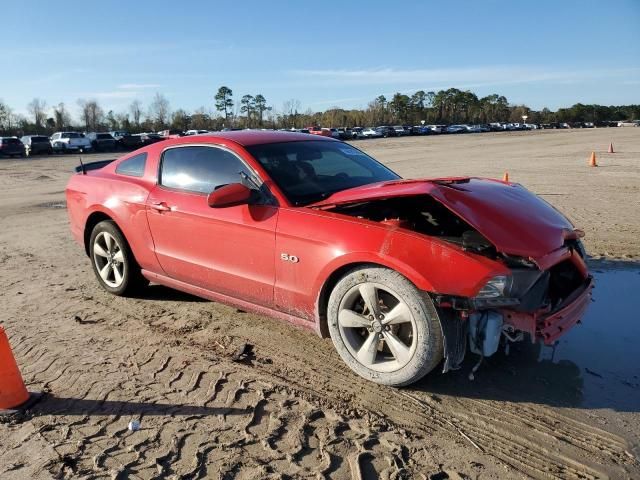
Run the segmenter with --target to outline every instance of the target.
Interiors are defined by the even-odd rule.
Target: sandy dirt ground
[[[44,399],[23,416],[0,423],[0,475],[1,479],[48,478],[346,478],[500,479],[505,478],[640,478],[640,379],[637,330],[622,331],[623,345],[613,353],[629,367],[619,377],[576,360],[547,357],[539,345],[523,345],[488,360],[471,383],[466,377],[475,359],[469,358],[460,371],[445,375],[435,372],[410,388],[394,389],[363,381],[343,365],[329,340],[270,319],[153,285],[141,298],[115,298],[100,289],[82,249],[71,240],[64,203],[64,186],[78,157],[71,156],[0,160],[0,322],[6,329],[29,389],[47,392]],[[637,276],[640,245],[640,128],[508,133],[389,139],[356,143],[406,177],[461,175],[502,177],[504,171],[566,213],[587,234],[586,247],[595,258],[593,267],[604,274],[612,268]],[[587,167],[590,151],[596,151],[600,168]],[[251,351],[237,361],[233,354],[246,343]],[[131,420],[139,420],[142,428],[132,432],[126,427]],[[85,156],[85,162],[110,157],[106,154]],[[611,140],[619,153],[605,154]]]

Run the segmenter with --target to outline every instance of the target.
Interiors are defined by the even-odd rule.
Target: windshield
[[[399,176],[359,150],[345,143],[336,141],[306,141],[257,145],[246,147],[269,174],[291,203],[297,206],[307,205],[322,200],[339,191],[382,181],[397,180]]]

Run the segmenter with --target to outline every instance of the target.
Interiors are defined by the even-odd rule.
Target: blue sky
[[[21,1],[2,5],[2,72],[0,76],[0,98],[19,113],[25,113],[27,103],[36,96],[45,99],[50,106],[64,101],[73,112],[78,98],[97,99],[106,110],[124,111],[136,97],[146,105],[157,91],[165,94],[173,108],[213,107],[213,96],[220,85],[230,86],[237,101],[244,94],[262,93],[277,111],[287,99],[299,99],[303,109],[323,110],[332,106],[363,107],[378,95],[456,87],[482,94],[503,93],[512,104],[524,103],[534,108],[568,106],[578,102],[608,104],[640,103],[640,0],[582,1],[414,1],[286,2],[277,0],[248,2],[177,1]]]

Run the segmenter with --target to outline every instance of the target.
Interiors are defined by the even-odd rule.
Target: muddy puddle
[[[596,286],[593,302],[582,324],[574,328],[553,347],[544,347],[539,354],[539,363],[551,362],[554,366],[568,361],[574,364],[581,370],[582,386],[580,407],[593,408],[608,407],[616,410],[633,411],[640,411],[640,270],[611,270],[595,272]]]
[[[432,374],[416,385],[417,389],[436,395],[476,398],[492,400],[534,403],[551,406],[591,409],[609,409],[622,412],[640,412],[640,269],[604,270],[594,272],[596,287],[593,302],[582,323],[576,326],[552,347],[524,342],[512,346],[508,355],[502,351],[484,361],[473,382],[467,376],[478,358],[469,353],[461,369],[444,375]]]

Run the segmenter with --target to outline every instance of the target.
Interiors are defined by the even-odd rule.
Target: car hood
[[[493,244],[499,252],[537,259],[562,247],[568,238],[576,238],[576,232],[570,221],[548,203],[519,184],[490,179],[467,177],[416,180],[403,180],[376,183],[341,191],[320,202],[310,205],[315,208],[328,209],[333,206],[387,198],[420,195],[430,195],[468,223]]]

